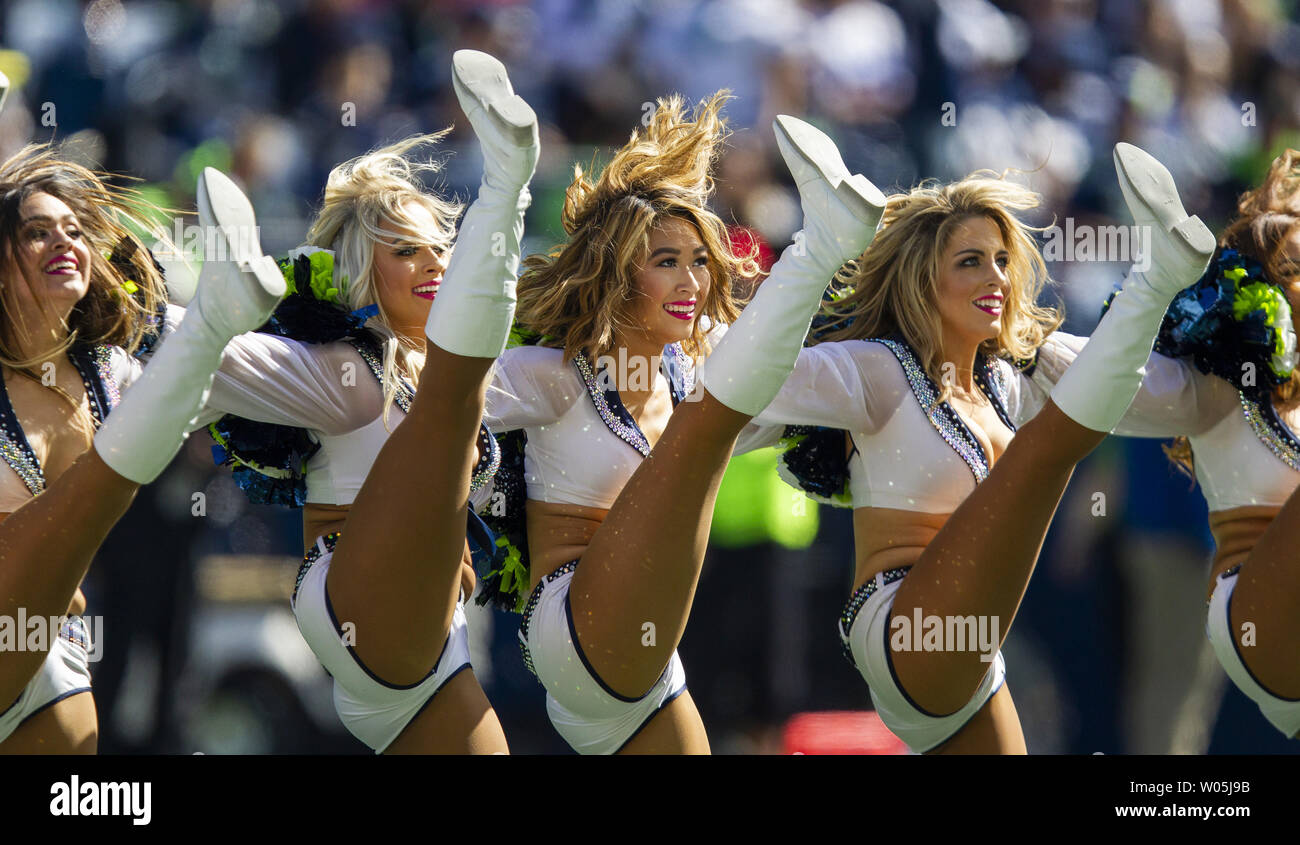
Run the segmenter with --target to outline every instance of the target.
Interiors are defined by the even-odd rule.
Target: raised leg
[[[1005,640],[1028,583],[1052,517],[1075,465],[1116,425],[1141,386],[1146,361],[1168,304],[1180,289],[1197,281],[1214,250],[1214,239],[1197,218],[1185,215],[1171,176],[1159,162],[1135,147],[1120,143],[1114,154],[1120,184],[1136,223],[1150,231],[1153,248],[1148,271],[1133,271],[1085,348],[1058,383],[1047,406],[1019,432],[985,481],[962,503],[922,555],[898,591],[893,608],[895,616],[988,617]],[[895,651],[892,659],[899,681],[913,700],[930,713],[951,714],[967,703],[989,666],[976,651],[917,651]]]
[[[1281,698],[1300,699],[1300,594],[1300,487],[1290,497],[1241,567],[1231,599],[1230,612],[1233,635],[1239,645],[1238,651],[1250,672],[1265,689]],[[1243,641],[1244,631],[1251,631],[1252,637]]]
[[[486,163],[478,197],[466,213],[446,276],[428,316],[425,366],[411,411],[385,443],[353,505],[329,570],[327,589],[339,620],[355,624],[355,650],[369,669],[391,684],[410,684],[427,675],[447,637],[459,592],[471,473],[491,363],[503,350],[513,317],[523,215],[529,201],[527,186],[537,158],[537,126],[532,110],[514,94],[501,64],[485,54],[462,50],[454,56],[454,88],[479,138]],[[448,684],[394,744],[393,750],[429,752],[470,741],[477,749],[506,750],[499,724],[470,673],[464,672]],[[452,714],[440,722],[429,714]]]
[[[717,491],[736,438],[746,422],[770,403],[793,368],[807,330],[827,284],[845,260],[859,256],[872,239],[886,200],[864,177],[849,174],[831,140],[807,123],[783,116],[776,121],[777,142],[799,188],[805,217],[803,236],[784,252],[756,295],[704,366],[697,400],[679,405],[652,453],[634,473],[585,552],[569,589],[573,621],[583,650],[602,680],[618,693],[631,697],[643,695],[659,678],[685,630],[702,564]]]

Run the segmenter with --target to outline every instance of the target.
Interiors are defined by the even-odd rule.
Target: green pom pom
[[[531,580],[529,572],[522,562],[522,552],[518,547],[510,543],[506,537],[501,536],[496,539],[496,546],[507,548],[507,554],[500,568],[489,572],[488,577],[500,573],[501,577],[499,591],[504,594],[516,596],[515,612],[522,613],[526,605]]]
[[[282,275],[286,283],[286,296],[292,295],[297,293],[295,273],[295,264],[293,260],[289,258],[281,259],[277,262]]]
[[[310,284],[313,294],[316,298],[327,302],[336,303],[339,291],[334,285],[333,277],[334,269],[334,257],[332,252],[321,250],[308,255],[310,270]]]

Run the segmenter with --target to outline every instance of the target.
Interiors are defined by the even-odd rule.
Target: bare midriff
[[[879,572],[912,565],[916,562],[952,514],[934,513],[875,507],[864,507],[853,510],[856,562],[854,584],[855,591]]]
[[[1244,506],[1210,513],[1208,522],[1216,547],[1206,596],[1212,593],[1217,578],[1221,573],[1245,560],[1279,512],[1280,506]]]
[[[609,512],[605,509],[566,503],[549,503],[530,499],[526,505],[528,540],[532,586],[564,564],[580,558]]]
[[[350,506],[308,502],[303,508],[303,528],[304,550],[310,550],[318,538],[336,532],[342,532]]]

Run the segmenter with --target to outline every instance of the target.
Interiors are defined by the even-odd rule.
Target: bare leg
[[[679,754],[708,755],[711,750],[701,717],[689,693],[685,691],[661,710],[618,753],[626,755]]]
[[[453,57],[453,86],[484,153],[484,174],[477,198],[465,215],[443,283],[426,323],[426,362],[411,412],[385,443],[350,511],[328,573],[327,592],[340,620],[355,624],[357,654],[369,669],[391,684],[412,684],[427,675],[448,636],[460,589],[471,474],[491,364],[505,346],[515,307],[514,289],[530,181],[538,153],[538,128],[533,110],[511,89],[504,67],[492,57],[473,51],[457,51]],[[468,669],[439,692],[423,714],[407,727],[393,747],[402,751],[472,750],[505,751],[500,726]]]
[[[61,754],[94,755],[97,751],[98,727],[96,707],[91,693],[85,692],[70,696],[31,716],[0,745],[0,755]]]
[[[924,616],[986,616],[997,620],[1001,646],[1025,592],[1053,514],[1077,463],[1099,444],[1105,435],[1079,425],[1050,403],[1021,429],[988,476],[958,508],[903,580],[894,601],[892,615],[911,617],[917,607]],[[955,712],[967,703],[989,667],[978,651],[915,651],[893,651],[891,658],[902,687],[925,710],[940,715]]]
[[[1230,603],[1231,630],[1240,645],[1243,625],[1253,624],[1255,645],[1238,649],[1249,670],[1265,689],[1282,698],[1300,699],[1300,663],[1296,652],[1300,647],[1300,488],[1298,488],[1272,522],[1241,567]]]
[[[412,684],[427,675],[447,637],[458,596],[475,441],[484,407],[484,396],[491,358],[462,358],[429,343],[424,373],[408,417],[396,427],[380,452],[352,506],[328,572],[327,589],[340,623],[353,622],[356,633],[355,649],[367,667],[390,684]]]
[[[622,696],[640,697],[658,680],[684,632],[702,565],[718,488],[736,438],[749,417],[723,405],[705,391],[700,401],[679,404],[652,453],[633,474],[582,557],[569,589],[573,620],[583,651],[601,679]]]
[[[92,448],[82,455],[45,492],[24,504],[0,524],[0,612],[14,618],[21,607],[28,618],[64,615],[104,538],[129,507],[139,486],[112,471]],[[5,708],[16,699],[46,658],[46,652],[8,651],[0,654],[0,700]]]
[[[508,749],[502,729],[495,713],[472,672],[467,669],[456,675],[441,688],[423,711],[386,750],[387,754],[507,754]]]
[[[935,755],[963,755],[974,754],[1025,755],[1027,750],[1018,715],[1008,688],[1005,683],[962,729],[943,744],[927,753]]]
[[[685,630],[699,576],[718,488],[737,436],[746,422],[769,404],[792,371],[827,282],[846,259],[859,256],[871,241],[886,198],[864,177],[849,173],[830,139],[806,123],[781,115],[774,126],[778,144],[799,188],[804,216],[803,237],[783,253],[755,297],[708,360],[700,376],[699,400],[679,404],[653,451],[632,476],[581,559],[570,588],[570,607],[582,649],[603,681],[622,696],[640,697],[658,680]]]

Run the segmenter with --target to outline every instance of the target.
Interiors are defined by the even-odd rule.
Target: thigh
[[[619,754],[637,755],[664,754],[683,754],[704,755],[712,753],[701,717],[688,691],[684,691],[656,713],[644,727],[620,749]]]
[[[59,754],[73,754],[92,755],[97,752],[98,727],[97,714],[92,693],[88,691],[72,695],[34,714],[20,725],[0,746],[0,755]]]
[[[424,709],[385,750],[385,754],[508,754],[508,747],[499,720],[471,669],[465,669],[452,678],[437,692]]]
[[[1027,750],[1019,718],[1006,682],[1001,687],[965,726],[956,734],[927,754],[940,755],[994,754],[1001,755],[1024,755]]]

